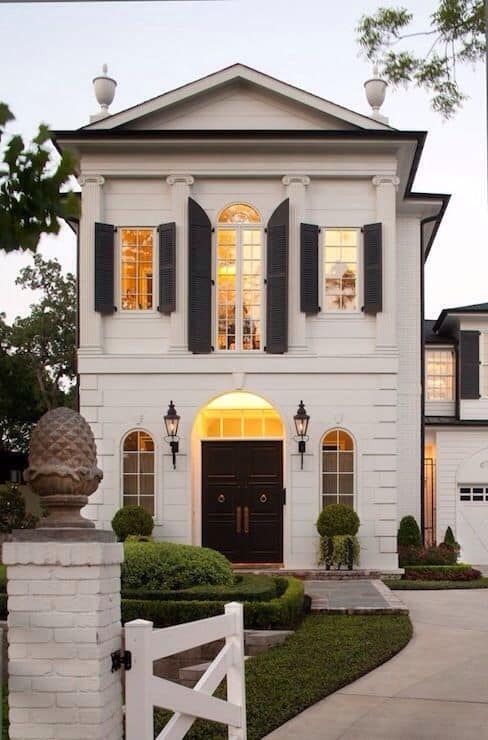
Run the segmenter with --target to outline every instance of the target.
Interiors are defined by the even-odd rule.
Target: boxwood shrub
[[[481,572],[465,564],[455,564],[457,565],[437,566],[409,566],[405,568],[405,573],[403,577],[406,580],[439,581],[467,581],[476,580],[481,577]]]
[[[131,535],[150,536],[154,526],[153,518],[142,506],[136,505],[130,505],[119,509],[114,516],[111,523],[113,529],[119,541],[125,541],[127,537]]]
[[[233,575],[230,563],[223,555],[211,549],[165,542],[125,542],[124,547],[124,561],[121,567],[122,590],[141,590],[150,591],[183,589],[199,584],[232,585]]]
[[[244,601],[244,622],[246,628],[263,629],[293,629],[300,622],[305,610],[305,606],[309,603],[304,596],[304,588],[302,582],[292,577],[275,579],[284,582],[276,588],[284,589],[281,595],[266,601]],[[126,622],[138,618],[147,619],[153,622],[155,627],[164,627],[204,618],[223,613],[225,603],[231,599],[219,600],[177,600],[131,599],[123,597],[122,602],[122,621]]]
[[[156,591],[142,590],[124,590],[121,598],[141,600],[165,601],[268,601],[281,595],[286,589],[287,584],[284,578],[275,578],[264,575],[246,574],[237,576],[233,585],[209,585],[203,584],[185,589]]]

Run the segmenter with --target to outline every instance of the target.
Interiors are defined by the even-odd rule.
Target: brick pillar
[[[121,672],[111,673],[111,653],[121,647],[120,578],[120,564],[123,559],[122,544],[104,541],[110,533],[92,530],[84,534],[89,541],[38,541],[40,530],[30,530],[31,541],[14,541],[3,546],[3,556],[8,578],[9,704],[10,740],[91,740],[122,740],[122,705]],[[26,530],[22,540],[29,536]]]

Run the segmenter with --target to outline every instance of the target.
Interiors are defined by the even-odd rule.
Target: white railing
[[[218,616],[161,629],[153,630],[153,622],[137,619],[125,624],[125,649],[131,653],[132,668],[126,672],[126,740],[154,740],[153,706],[172,710],[174,715],[159,734],[156,740],[179,740],[185,736],[197,717],[228,725],[228,738],[234,740],[247,740],[244,664],[243,605],[238,603],[230,603],[225,606],[225,614]],[[217,640],[225,637],[225,645],[193,689],[153,675],[153,661]],[[217,698],[212,695],[225,676],[227,680],[227,700]]]

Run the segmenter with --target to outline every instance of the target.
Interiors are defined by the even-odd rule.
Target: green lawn
[[[480,578],[470,581],[432,581],[410,580],[395,579],[389,580],[384,580],[385,585],[394,590],[442,590],[465,589],[479,589],[488,588],[488,578]]]
[[[409,618],[403,615],[359,616],[329,615],[311,615],[306,617],[295,633],[284,644],[246,662],[246,682],[248,729],[248,740],[258,740],[297,714],[326,696],[353,681],[389,659],[407,644],[412,634],[412,628]],[[227,737],[227,730],[214,723],[197,721],[186,736],[187,740],[222,740]],[[168,712],[156,710],[156,736],[170,716]]]

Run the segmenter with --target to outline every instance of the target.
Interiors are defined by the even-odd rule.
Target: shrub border
[[[153,622],[155,627],[164,627],[200,619],[223,613],[225,604],[229,600],[195,600],[161,601],[142,599],[133,599],[123,598],[121,604],[123,623],[138,618],[146,619]],[[282,596],[266,601],[244,601],[244,623],[246,629],[295,629],[309,605],[309,600],[305,597],[303,582],[293,577],[286,577],[287,587]]]

